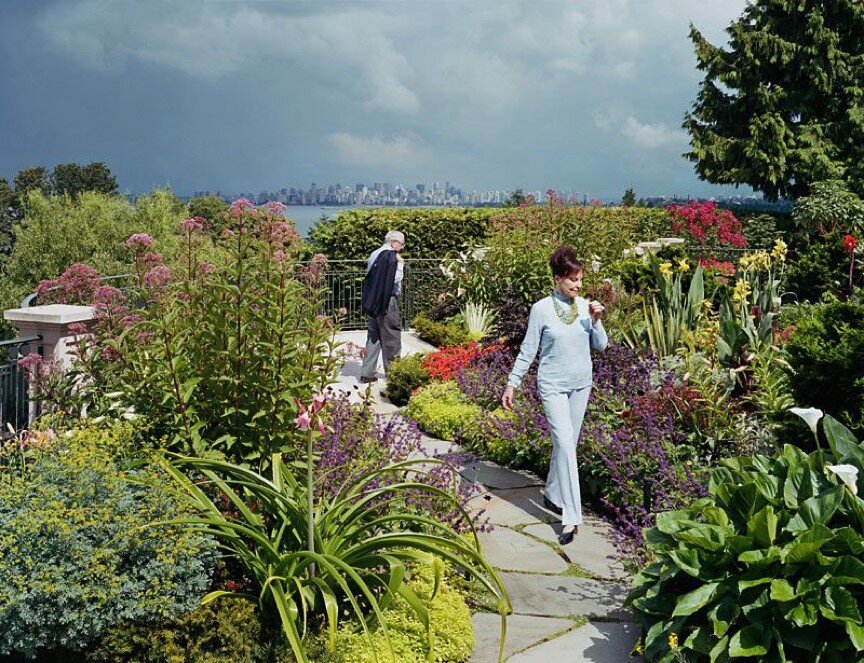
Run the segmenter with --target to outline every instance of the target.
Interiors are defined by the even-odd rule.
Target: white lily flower
[[[591,271],[595,273],[599,272],[601,267],[601,262],[598,260],[592,260],[591,264],[590,262]]]
[[[857,495],[858,490],[857,483],[858,468],[849,464],[843,464],[839,465],[829,465],[825,467],[826,474],[830,471],[837,475],[841,480],[849,489],[853,495]]]
[[[824,413],[820,409],[814,408],[804,408],[794,407],[789,409],[789,411],[803,419],[807,424],[815,436],[817,433],[817,428],[819,420],[823,417]]]

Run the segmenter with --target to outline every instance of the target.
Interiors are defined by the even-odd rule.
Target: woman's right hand
[[[514,394],[514,388],[511,386],[507,386],[504,391],[501,401],[503,408],[508,411],[512,409]]]

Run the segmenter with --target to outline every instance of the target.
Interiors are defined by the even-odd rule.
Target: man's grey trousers
[[[401,314],[398,302],[398,298],[394,296],[389,299],[388,311],[376,317],[370,317],[368,321],[366,348],[366,354],[362,363],[361,378],[373,379],[376,373],[379,356],[383,354],[383,364],[385,375],[388,371],[391,361],[401,355]]]

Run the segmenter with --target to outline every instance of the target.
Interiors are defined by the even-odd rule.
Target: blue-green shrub
[[[0,654],[19,653],[33,658],[50,649],[82,650],[109,627],[126,620],[165,618],[192,609],[207,590],[216,552],[209,540],[187,528],[150,525],[179,516],[178,502],[157,481],[157,476],[147,468],[124,472],[117,459],[119,433],[89,428],[52,441],[41,438],[40,448],[26,458],[23,469],[17,449],[0,459]]]

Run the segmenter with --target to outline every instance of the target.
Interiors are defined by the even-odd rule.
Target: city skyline
[[[40,164],[105,161],[116,175],[122,191],[143,191],[168,184],[176,191],[278,189],[286,182],[352,181],[357,177],[379,181],[427,181],[438,172],[475,190],[573,188],[573,183],[601,198],[617,197],[627,186],[646,193],[685,192],[708,197],[737,191],[701,182],[683,155],[689,142],[680,122],[697,95],[700,76],[688,35],[690,21],[718,44],[726,41],[723,29],[743,10],[745,0],[698,3],[686,0],[497,1],[408,3],[386,0],[365,2],[207,1],[141,3],[125,0],[6,0],[0,34],[0,83],[5,91],[0,103],[0,173]]]

